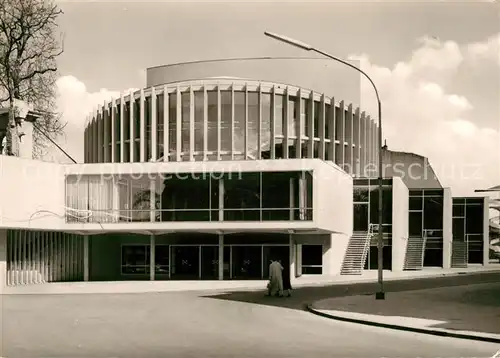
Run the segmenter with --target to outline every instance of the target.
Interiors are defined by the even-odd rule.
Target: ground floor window
[[[321,275],[323,270],[322,269],[323,249],[322,245],[302,245],[302,274],[307,275]]]
[[[132,274],[148,274],[150,271],[150,254],[149,245],[123,245],[121,249],[122,261],[121,266],[121,270],[122,274],[128,275]]]

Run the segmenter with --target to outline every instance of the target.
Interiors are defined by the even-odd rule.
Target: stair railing
[[[424,264],[425,252],[426,248],[426,244],[428,237],[428,232],[432,232],[433,230],[424,229],[423,234],[423,236],[422,241],[423,239],[422,248],[421,265],[423,268]]]

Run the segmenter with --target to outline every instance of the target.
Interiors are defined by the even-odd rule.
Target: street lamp
[[[367,78],[371,84],[375,92],[378,106],[378,137],[379,143],[378,178],[378,189],[379,193],[378,208],[378,276],[379,290],[376,294],[376,299],[385,300],[385,295],[383,281],[383,233],[382,229],[383,215],[383,186],[382,182],[383,178],[382,167],[382,129],[381,102],[377,88],[372,79],[363,71],[359,68],[341,59],[320,50],[306,43],[284,36],[266,31],[264,34],[269,37],[281,42],[303,49],[303,50],[315,52],[335,61],[339,62],[354,69],[359,72]]]

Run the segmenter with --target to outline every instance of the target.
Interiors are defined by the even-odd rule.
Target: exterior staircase
[[[372,226],[368,231],[369,232],[363,231],[354,232],[352,237],[350,238],[344,259],[341,269],[341,275],[361,275],[363,271],[368,252],[370,245],[370,241],[373,234]]]
[[[465,241],[453,241],[452,244],[451,267],[454,268],[467,268],[468,259],[467,244]]]
[[[427,236],[425,233],[423,237],[409,237],[407,242],[407,246],[405,255],[404,266],[404,270],[422,270],[424,262],[424,258],[426,243]]]

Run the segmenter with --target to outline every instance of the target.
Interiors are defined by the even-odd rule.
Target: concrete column
[[[220,179],[219,180],[219,221],[224,221],[224,179],[222,178]]]
[[[84,235],[83,240],[83,279],[85,282],[89,281],[89,276],[90,272],[89,268],[89,258],[90,254],[89,249],[89,237],[88,235]]]
[[[489,230],[489,199],[488,197],[484,197],[484,204],[483,210],[484,208],[483,221],[483,265],[485,265],[489,264],[489,249],[490,245]]]
[[[444,188],[443,207],[443,268],[447,269],[451,268],[452,241],[453,240],[452,227],[452,207],[453,209],[451,190],[450,188]]]
[[[224,234],[220,233],[222,234],[219,234],[218,243],[218,249],[219,247],[218,256],[218,279],[223,281],[224,277]]]
[[[150,114],[151,122],[151,158],[153,162],[158,161],[158,154],[157,150],[158,146],[158,140],[157,135],[158,131],[157,118],[157,97],[154,86],[151,89],[151,116]]]
[[[176,140],[176,157],[175,161],[178,162],[182,161],[182,101],[181,92],[179,86],[177,86],[176,93],[176,134],[175,132]]]
[[[306,134],[309,138],[308,143],[307,141],[308,153],[308,158],[314,159],[314,150],[315,146],[314,135],[315,130],[314,125],[315,125],[314,121],[315,113],[314,97],[314,93],[315,92],[311,91],[310,96],[306,103],[307,103],[306,106],[309,106],[308,118],[305,120],[307,121],[309,126],[309,130]]]
[[[156,203],[156,179],[151,179],[150,182],[150,221],[155,223],[156,219],[156,208],[157,210]]]
[[[328,136],[330,140],[330,145],[325,148],[326,153],[325,154],[331,161],[336,162],[336,146],[335,142],[336,130],[336,112],[335,101],[334,97],[332,97],[329,104],[325,110],[329,111],[330,115],[325,118],[325,135],[329,135]],[[328,134],[326,131],[326,122],[329,122],[328,129]]]
[[[263,109],[262,102],[262,87],[259,83],[258,92],[258,111],[257,132],[257,146],[256,159],[259,160],[262,158],[262,122],[263,117],[262,113],[263,113],[262,107]],[[220,94],[219,96],[219,107],[220,105]]]
[[[203,161],[205,161],[209,158],[207,156],[208,148],[208,96],[207,89],[204,85],[203,90]]]
[[[119,151],[119,162],[123,163],[125,160],[125,127],[127,124],[124,113],[124,105],[125,101],[124,96],[122,93],[120,97],[119,110],[119,117],[120,125],[119,140],[120,144]]]
[[[8,286],[7,285],[7,231],[6,229],[2,229],[1,231],[0,229],[0,294],[3,293],[4,287]]]
[[[155,269],[156,265],[155,254],[155,235],[150,235],[150,280],[153,281],[155,280]]]
[[[191,86],[190,85],[189,96],[189,159],[190,161],[194,161],[195,144],[195,104],[193,87]]]
[[[162,117],[163,123],[163,161],[165,162],[169,160],[169,98],[168,94],[167,85],[164,85],[163,90],[163,119]],[[204,104],[207,105],[205,100]],[[203,139],[206,140],[206,137]]]
[[[288,107],[289,99],[289,91],[287,86],[284,91],[283,96],[283,104],[282,109],[283,107],[282,132],[283,136],[282,143],[282,149],[281,158],[288,159],[288,146],[290,134],[290,130],[289,126],[291,121],[290,119],[293,115],[293,112],[291,115]]]
[[[274,85],[271,89],[270,98],[270,159],[276,159],[276,153],[275,149],[276,143],[276,90]],[[249,128],[248,121],[249,123],[248,106],[248,88],[246,85],[245,92],[245,159],[248,159],[249,155],[248,148]]]
[[[221,160],[221,121],[222,123],[221,116],[221,97],[220,86],[217,85],[217,119],[216,130],[217,136],[216,134],[217,142],[217,147],[216,160],[219,161]]]
[[[321,96],[320,105],[319,109],[320,111],[318,115],[319,121],[318,120],[319,128],[318,133],[320,141],[319,144],[318,156],[320,160],[325,160],[325,156],[326,142],[325,144],[326,134],[325,128],[326,120],[326,109],[325,96],[323,93]]]
[[[111,144],[110,155],[111,161],[112,163],[116,162],[116,140],[117,142],[116,133],[116,105],[115,98],[112,98],[111,103],[111,111],[110,115],[111,121],[110,125],[111,137]]]
[[[139,132],[140,139],[139,144],[140,142],[140,156],[139,160],[140,162],[144,162],[148,160],[149,159],[145,157],[145,149],[148,144],[145,139],[145,131],[146,127],[145,122],[145,98],[144,91],[142,88],[140,91],[140,102],[139,109],[140,113],[139,117],[140,125],[140,134]]]
[[[289,255],[290,273],[290,277],[291,281],[295,280],[297,276],[296,273],[296,254],[295,249],[296,249],[295,245],[295,241],[293,237],[293,234],[289,234]]]
[[[302,93],[301,89],[299,89],[297,95],[296,111],[297,113],[296,124],[296,128],[295,132],[297,137],[295,147],[296,158],[300,159],[301,157],[302,159],[302,148],[301,141],[303,134],[302,129],[306,127],[303,124],[302,110],[303,105],[302,100]]]
[[[295,269],[296,270],[295,273],[296,277],[298,277],[302,276],[302,244],[297,243],[295,249],[296,256]]]
[[[394,178],[392,189],[392,271],[398,272],[403,271],[404,265],[404,260],[407,248],[407,241],[409,234],[408,218],[409,216],[409,190],[400,178]]]

